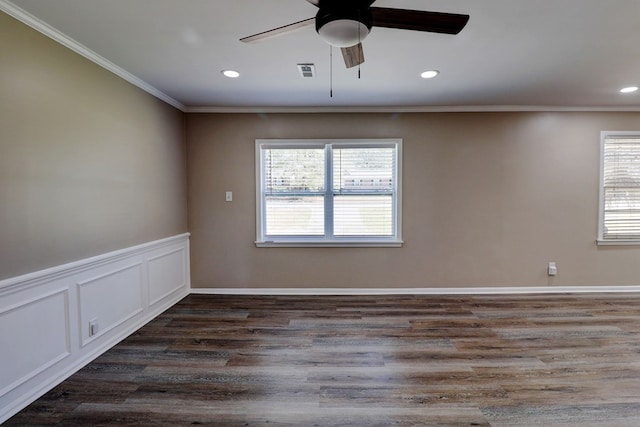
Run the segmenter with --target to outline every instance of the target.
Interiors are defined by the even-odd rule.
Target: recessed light
[[[436,77],[439,73],[439,71],[435,70],[430,70],[422,72],[420,76],[424,79],[428,79]]]
[[[240,75],[240,73],[234,70],[223,70],[222,73],[225,76],[229,78],[238,78]]]
[[[639,87],[637,86],[631,86],[620,89],[621,94],[622,93],[631,93],[635,92],[639,90]]]

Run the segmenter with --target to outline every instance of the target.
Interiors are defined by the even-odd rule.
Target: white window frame
[[[640,131],[601,131],[600,152],[599,202],[598,225],[598,234],[596,242],[599,245],[640,245],[640,238],[627,239],[605,238],[604,233],[605,208],[604,179],[604,159],[605,139],[610,136],[621,136],[640,137]]]
[[[256,186],[256,239],[255,243],[257,247],[401,247],[403,243],[402,236],[402,138],[397,138],[373,139],[256,139],[255,144]],[[371,146],[378,147],[392,146],[396,148],[395,189],[393,200],[394,222],[393,226],[395,233],[391,236],[352,237],[348,236],[332,237],[328,236],[314,237],[301,236],[265,237],[264,232],[265,216],[264,203],[263,180],[264,172],[262,162],[262,148],[266,146],[271,147],[298,147],[311,148],[320,146],[324,147],[328,144],[342,148]],[[333,192],[332,185],[325,185],[325,195]],[[331,171],[331,159],[325,169]],[[327,182],[332,183],[332,177],[327,177]]]

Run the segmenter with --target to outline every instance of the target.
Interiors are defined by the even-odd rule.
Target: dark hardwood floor
[[[116,426],[170,426],[193,425],[245,426],[582,426],[640,426],[640,294],[469,296],[344,296],[326,297],[268,296],[220,296],[190,295],[8,421],[5,425]]]

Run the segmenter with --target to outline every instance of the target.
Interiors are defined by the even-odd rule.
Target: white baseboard
[[[191,288],[190,293],[195,294],[247,295],[316,295],[320,296],[327,295],[479,295],[512,294],[539,294],[604,293],[640,292],[640,286],[564,286],[562,287],[475,287],[453,288],[448,287],[430,288]]]
[[[189,256],[189,233],[155,241],[10,279],[0,281],[0,341],[2,348],[0,370],[0,424],[5,421],[52,388],[187,295],[190,289]],[[92,333],[88,322],[96,322],[98,326]]]

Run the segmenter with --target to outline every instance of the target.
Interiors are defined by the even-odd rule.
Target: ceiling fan
[[[329,44],[341,48],[346,67],[350,68],[364,62],[364,56],[361,42],[366,38],[373,26],[449,34],[457,34],[466,26],[470,15],[376,7],[370,6],[377,0],[306,0],[319,9],[315,17],[293,23],[262,32],[240,39],[243,43],[251,43],[291,32],[315,23],[317,33]]]

